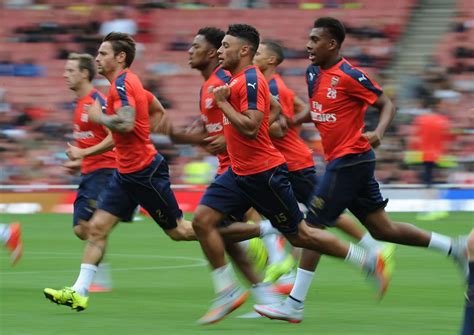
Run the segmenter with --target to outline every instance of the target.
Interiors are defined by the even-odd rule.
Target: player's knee
[[[284,236],[288,239],[288,240],[294,247],[298,247],[305,248],[309,244],[310,238],[310,237],[307,231],[307,227],[303,228],[301,226],[303,225],[300,225],[300,226],[297,233],[295,234],[288,234]]]
[[[166,230],[165,229],[165,233],[174,241],[180,241],[184,240],[184,235],[180,232],[179,232],[177,228],[172,229]]]
[[[91,239],[98,240],[107,238],[108,232],[103,224],[99,221],[95,220],[91,220],[89,223],[88,235],[88,239]]]
[[[75,234],[79,239],[83,240],[87,240],[88,236],[88,228],[82,225],[78,225],[74,226],[73,230]]]
[[[193,219],[192,223],[192,227],[194,231],[197,235],[202,234],[207,232],[213,228],[212,219],[210,215],[204,210],[200,210],[198,209]]]

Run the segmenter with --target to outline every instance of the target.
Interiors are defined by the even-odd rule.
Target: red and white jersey
[[[224,133],[223,118],[223,114],[214,101],[213,90],[215,88],[229,83],[231,78],[230,74],[219,66],[218,66],[211,75],[204,83],[201,88],[200,95],[200,111],[202,120],[208,134],[211,136],[219,135]],[[219,175],[225,172],[231,164],[230,158],[227,152],[216,154],[219,161],[219,165],[217,173]]]
[[[230,122],[224,115],[224,132],[233,171],[239,175],[249,175],[259,173],[285,163],[284,157],[274,146],[269,136],[270,93],[268,85],[262,73],[254,66],[248,66],[244,70],[232,77],[229,85],[231,93],[229,99],[230,103],[237,112],[242,113],[248,110],[257,110],[265,114],[255,139],[250,139],[241,134]]]
[[[108,133],[105,127],[95,123],[89,122],[89,110],[94,104],[97,99],[101,106],[103,112],[105,112],[106,108],[105,96],[96,89],[94,88],[89,93],[89,94],[77,100],[74,112],[74,125],[73,136],[76,141],[76,146],[82,149],[94,146],[102,142]],[[86,174],[102,168],[117,168],[115,151],[112,150],[101,154],[85,157],[82,162],[81,173]]]
[[[273,138],[271,139],[275,147],[282,153],[286,160],[288,165],[288,171],[295,171],[314,166],[314,163],[311,151],[299,135],[299,127],[289,127],[289,128],[285,136],[281,138]],[[294,99],[295,95],[293,91],[289,89],[277,73],[270,78],[269,83],[270,92],[279,102],[281,106],[283,115],[289,119],[294,118]]]
[[[365,126],[364,121],[365,112],[368,106],[373,104],[382,93],[382,89],[361,70],[352,65],[344,58],[329,69],[325,69],[312,65],[307,68],[306,76],[312,120],[320,133],[326,161],[330,161],[348,154],[361,153],[371,149],[369,142],[362,134]]]
[[[135,126],[131,132],[124,133],[112,132],[117,155],[118,169],[120,173],[131,173],[142,170],[150,164],[157,152],[150,139],[149,110],[149,95],[143,87],[139,78],[132,72],[128,69],[124,69],[117,77],[114,81],[109,91],[107,98],[107,115],[115,115],[117,110],[125,106],[130,106],[135,108]]]

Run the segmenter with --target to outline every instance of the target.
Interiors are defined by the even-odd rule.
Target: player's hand
[[[362,136],[363,136],[368,140],[370,144],[373,148],[377,148],[381,143],[382,137],[378,132],[372,131],[367,131],[369,132],[365,132]]]
[[[227,85],[223,85],[213,89],[213,93],[216,103],[223,102],[227,101],[227,100],[230,95],[230,87]]]
[[[289,121],[284,115],[280,114],[278,121],[277,121],[279,124],[283,133],[286,134],[288,130],[289,126]]]
[[[67,143],[68,147],[66,150],[66,154],[71,161],[80,160],[85,156],[83,149],[77,147],[72,145],[69,142]]]
[[[226,150],[226,141],[224,136],[222,135],[215,135],[213,136],[209,136],[203,140],[209,143],[205,145],[205,150],[214,155],[225,152]]]
[[[67,174],[73,175],[77,173],[80,169],[82,164],[82,159],[77,159],[79,160],[70,160],[63,163],[63,167],[65,170]]]

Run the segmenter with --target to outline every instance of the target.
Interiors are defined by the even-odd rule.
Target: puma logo
[[[361,82],[364,80],[368,80],[367,79],[363,73],[362,76],[358,78],[358,81]]]
[[[256,89],[256,86],[255,88],[256,84],[257,83],[250,84],[252,83],[248,83],[246,84],[254,89]]]

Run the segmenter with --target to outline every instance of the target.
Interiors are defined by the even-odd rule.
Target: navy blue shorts
[[[236,174],[230,169],[220,176],[209,186],[201,200],[201,204],[212,208],[226,215],[231,218],[242,217],[245,212],[252,207],[271,221],[272,225],[284,234],[295,234],[298,228],[298,224],[303,220],[303,215],[299,209],[298,204],[288,179],[288,173],[286,163],[264,172],[256,174],[244,176],[240,176]]]
[[[347,208],[363,223],[368,214],[386,206],[388,200],[384,200],[380,191],[379,185],[374,176],[375,165],[376,165],[373,149],[361,154],[350,154],[334,160],[327,165],[325,173],[322,179],[315,189],[313,195],[313,199],[309,208],[310,210],[307,216],[307,221],[312,224],[322,224],[328,226],[334,226],[336,220],[343,212]]]
[[[101,198],[97,207],[122,219],[131,216],[138,204],[144,208],[161,228],[166,229],[174,229],[177,225],[177,221],[183,216],[170,186],[168,165],[161,155],[157,154],[149,166],[137,172],[126,174],[122,174],[117,171],[115,172],[111,181]]]
[[[99,169],[89,173],[81,175],[76,197],[74,204],[73,221],[73,226],[79,225],[79,220],[89,221],[93,214],[97,206],[97,202],[101,196],[102,191],[105,189],[112,178],[115,169],[106,168],[102,169]]]
[[[314,190],[318,184],[319,179],[316,174],[316,170],[314,166],[294,171],[289,171],[289,180],[297,201],[304,204],[308,209],[310,205],[313,198],[313,194]]]

